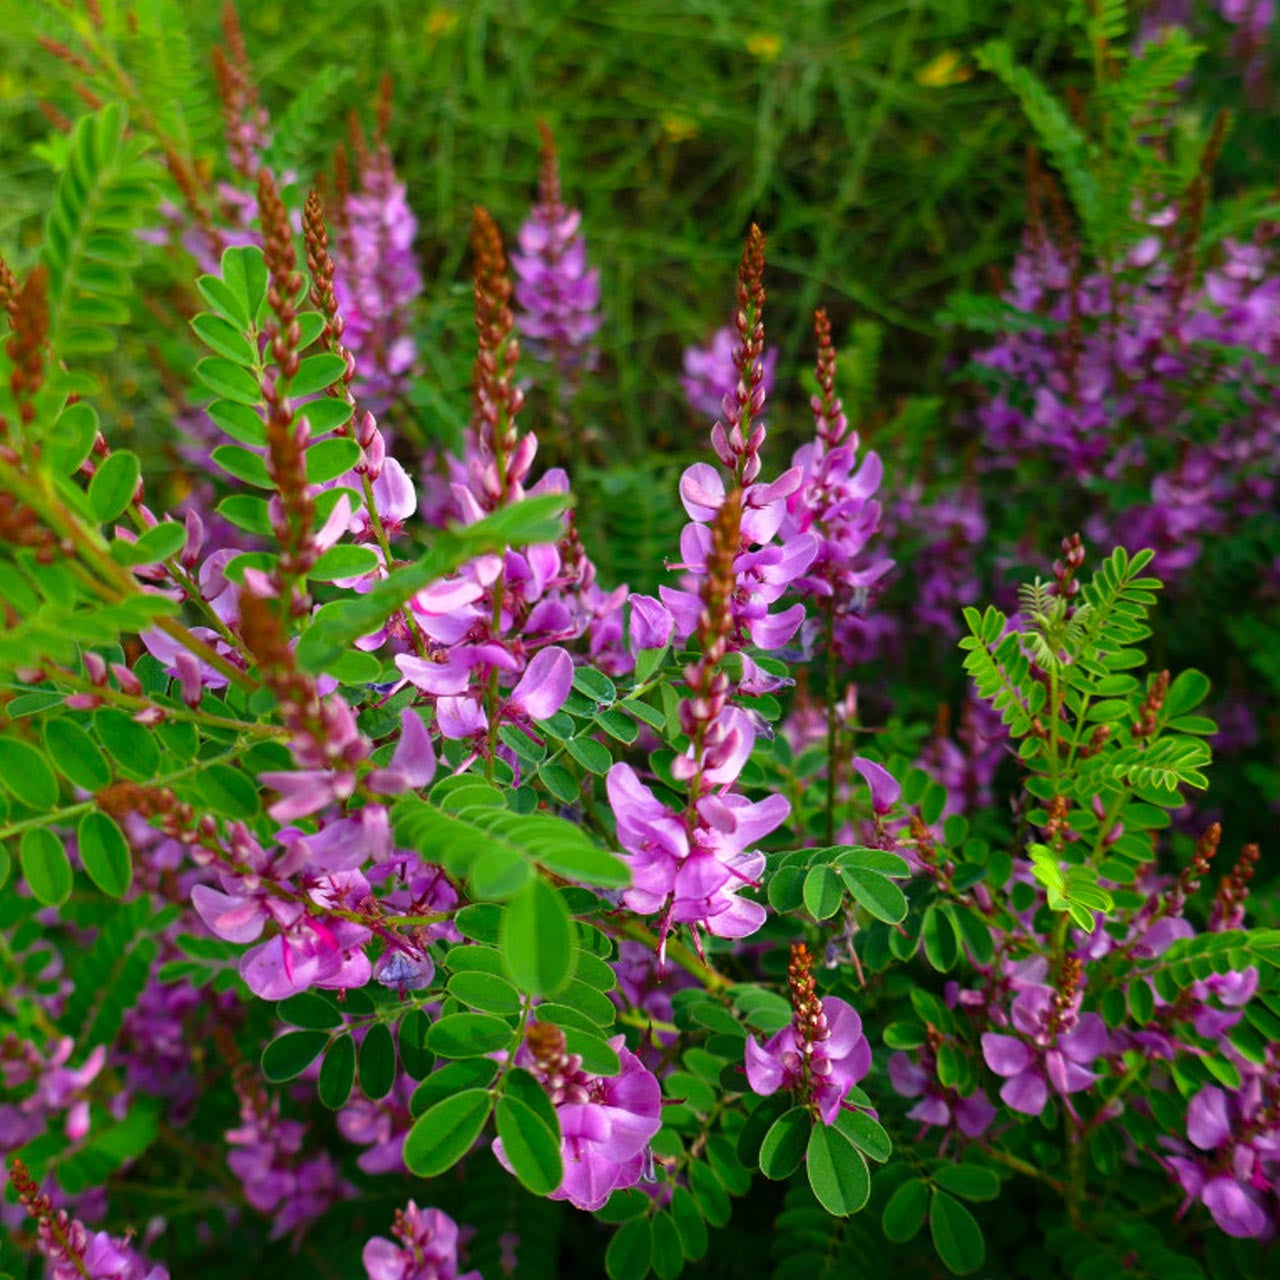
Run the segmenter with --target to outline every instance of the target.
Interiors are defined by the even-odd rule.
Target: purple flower
[[[412,307],[422,290],[422,278],[413,248],[418,223],[407,202],[404,185],[396,177],[390,152],[385,143],[366,153],[359,175],[360,190],[347,196],[341,217],[334,287],[345,328],[341,339],[355,358],[356,374],[352,389],[359,403],[377,415],[384,412],[403,392],[416,355],[409,322]]]
[[[562,198],[557,157],[553,137],[545,124],[540,124],[542,139],[539,201],[519,231],[520,252],[511,255],[511,264],[516,276],[515,297],[520,310],[517,325],[533,355],[550,362],[564,381],[563,392],[571,394],[574,389],[569,379],[582,368],[594,365],[595,353],[591,340],[601,325],[599,271],[588,267],[580,211],[566,207]]]
[[[814,1102],[824,1123],[834,1123],[847,1092],[865,1076],[871,1065],[871,1049],[862,1031],[861,1019],[854,1009],[838,997],[824,997],[820,1003],[826,1034],[815,1038],[798,1036],[795,1019],[761,1046],[753,1035],[747,1038],[745,1052],[746,1074],[753,1092],[767,1097],[783,1087]]]
[[[362,1257],[368,1280],[482,1280],[479,1271],[458,1274],[458,1227],[452,1219],[438,1209],[421,1210],[411,1199],[404,1211],[397,1210],[392,1231],[396,1241],[374,1236],[364,1246]]]
[[[999,1094],[1009,1107],[1024,1114],[1037,1115],[1044,1109],[1050,1086],[1065,1099],[1070,1094],[1089,1087],[1099,1078],[1091,1068],[1094,1061],[1108,1052],[1111,1043],[1102,1019],[1096,1013],[1079,1014],[1080,992],[1065,1000],[1053,987],[1028,983],[1015,998],[1011,1009],[1012,1023],[1023,1037],[987,1032],[981,1038],[984,1057],[990,1069],[1006,1079]]]
[[[907,1118],[920,1121],[926,1126],[954,1126],[970,1139],[980,1137],[994,1120],[997,1111],[981,1089],[965,1097],[942,1086],[937,1077],[934,1055],[922,1049],[918,1065],[904,1052],[895,1052],[890,1057],[888,1065],[889,1078],[895,1091],[902,1097],[922,1099],[907,1113]]]
[[[873,812],[878,817],[888,814],[898,802],[901,794],[901,786],[883,766],[873,761],[860,757],[855,757],[852,762],[855,769],[870,786]]]
[[[642,1177],[651,1140],[661,1126],[661,1090],[657,1080],[625,1046],[621,1034],[609,1040],[622,1065],[617,1076],[601,1077],[582,1071],[580,1056],[565,1053],[563,1033],[549,1023],[535,1023],[515,1060],[533,1072],[548,1092],[561,1126],[564,1179],[550,1199],[568,1200],[580,1209],[592,1211],[601,1207],[613,1191],[633,1186]],[[511,1168],[498,1138],[493,1143],[494,1154],[505,1168]]]

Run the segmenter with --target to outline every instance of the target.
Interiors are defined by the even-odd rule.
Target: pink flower
[[[530,1069],[548,1091],[561,1125],[564,1179],[550,1199],[568,1200],[580,1209],[592,1211],[601,1207],[613,1191],[633,1186],[642,1176],[648,1144],[661,1126],[661,1091],[657,1080],[627,1048],[620,1034],[608,1042],[618,1055],[622,1067],[616,1076],[602,1077],[582,1071],[580,1056],[565,1054],[561,1035],[558,1045],[542,1046],[535,1055],[527,1040],[518,1052],[516,1062]],[[507,1169],[511,1168],[498,1138],[493,1147],[495,1156]]]
[[[782,1029],[761,1046],[753,1035],[747,1038],[745,1053],[747,1079],[754,1092],[767,1097],[783,1087],[815,1102],[824,1123],[833,1124],[848,1091],[865,1076],[871,1065],[871,1049],[863,1033],[860,1017],[852,1007],[837,997],[824,997],[821,1002],[828,1034],[823,1038],[801,1042],[793,1022]]]

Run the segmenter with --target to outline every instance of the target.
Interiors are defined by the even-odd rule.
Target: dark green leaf
[[[690,1192],[682,1187],[676,1187],[672,1194],[670,1209],[686,1258],[694,1262],[705,1256],[708,1246],[708,1233],[706,1224]]]
[[[295,1078],[303,1072],[325,1048],[329,1041],[329,1036],[324,1031],[312,1030],[289,1031],[267,1044],[263,1051],[261,1060],[263,1073],[267,1080],[273,1083],[281,1083]]]
[[[898,924],[906,918],[907,904],[905,896],[900,888],[883,874],[857,868],[842,868],[841,875],[847,888],[856,901],[872,915],[890,924]]]
[[[509,1046],[513,1038],[513,1030],[508,1024],[487,1014],[459,1013],[447,1015],[435,1022],[427,1037],[428,1048],[440,1057],[459,1058],[481,1056]]]
[[[142,781],[149,781],[155,777],[159,762],[159,751],[154,734],[135,721],[127,712],[113,708],[99,708],[93,716],[94,730],[118,770],[132,778]]]
[[[507,1072],[503,1080],[503,1090],[506,1095],[519,1101],[534,1112],[559,1141],[560,1133],[559,1119],[549,1096],[531,1073],[521,1068],[513,1068]]]
[[[451,1062],[426,1076],[414,1091],[410,1106],[413,1115],[420,1115],[442,1100],[465,1090],[474,1089],[487,1089],[498,1073],[498,1064],[490,1058],[475,1058]]]
[[[489,1115],[492,1100],[484,1089],[469,1089],[445,1098],[437,1103],[417,1119],[405,1140],[403,1158],[411,1173],[424,1178],[437,1176],[450,1168],[465,1155],[482,1131]]]
[[[886,1130],[870,1115],[863,1111],[841,1110],[834,1126],[871,1159],[884,1164],[892,1154],[892,1142]]]
[[[935,1248],[944,1265],[954,1274],[963,1275],[979,1270],[985,1258],[985,1245],[980,1227],[970,1212],[956,1200],[944,1192],[935,1192],[929,1214],[930,1231]]]
[[[820,1123],[814,1125],[808,1142],[806,1165],[810,1186],[819,1201],[834,1216],[846,1216],[857,1212],[865,1206],[870,1194],[870,1179],[865,1158],[838,1129]]]
[[[56,807],[59,796],[59,787],[55,774],[42,753],[34,747],[16,738],[0,738],[0,783],[21,803],[40,812]]]
[[[317,1091],[321,1103],[332,1110],[341,1109],[349,1099],[355,1078],[356,1060],[356,1048],[351,1034],[344,1034],[336,1039],[330,1046],[325,1055],[318,1078]]]
[[[447,989],[450,994],[475,1009],[503,1015],[518,1013],[521,1004],[519,994],[512,985],[503,978],[496,975],[473,971],[455,973],[449,981]]]
[[[684,1260],[680,1237],[676,1226],[670,1214],[660,1212],[654,1215],[652,1222],[652,1268],[660,1280],[673,1280],[683,1270]]]
[[[400,1022],[397,1036],[400,1059],[404,1069],[411,1079],[422,1080],[430,1073],[434,1064],[434,1056],[427,1047],[427,1038],[430,1028],[430,1019],[422,1009],[414,1009],[405,1014]]]
[[[509,1095],[498,1100],[496,1111],[497,1130],[506,1156],[519,1181],[533,1194],[544,1196],[558,1188],[564,1176],[558,1131],[551,1130],[537,1113],[523,1102]]]
[[[377,1100],[386,1096],[393,1086],[396,1072],[396,1048],[390,1028],[384,1023],[378,1022],[370,1026],[359,1048],[359,1077],[361,1090],[368,1099]]]
[[[332,1030],[343,1025],[343,1018],[331,1003],[311,992],[301,992],[282,1001],[277,1006],[277,1015],[283,1020],[296,1027],[322,1031]]]
[[[935,905],[931,905],[925,911],[922,924],[922,939],[926,957],[932,967],[941,972],[949,972],[956,964],[959,954],[958,942],[949,917],[946,912]]]
[[[819,865],[810,869],[805,877],[803,896],[806,908],[816,920],[824,920],[836,914],[844,900],[844,889],[840,877],[834,869],[826,865]]]
[[[623,1223],[610,1241],[605,1257],[605,1269],[609,1280],[643,1280],[651,1265],[653,1244],[651,1222],[647,1216],[636,1216]]]
[[[792,1107],[773,1123],[764,1138],[759,1151],[759,1167],[765,1176],[774,1180],[781,1180],[790,1176],[800,1167],[814,1126],[812,1117],[805,1107]]]
[[[895,1243],[905,1243],[914,1237],[923,1225],[929,1204],[930,1194],[928,1185],[923,1179],[913,1178],[899,1186],[886,1204],[882,1218],[882,1229],[886,1238]]]
[[[992,1170],[973,1164],[942,1165],[933,1175],[935,1183],[946,1191],[965,1199],[977,1201],[995,1200],[1000,1193],[1000,1180]]]
[[[573,953],[571,920],[563,899],[540,877],[529,883],[512,898],[501,921],[500,945],[508,971],[519,989],[533,995],[553,995],[567,982],[572,973]]]

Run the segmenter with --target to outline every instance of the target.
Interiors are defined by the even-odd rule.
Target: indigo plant
[[[751,222],[736,276],[707,310],[732,316],[715,361],[686,362],[706,428],[661,502],[683,512],[653,594],[610,581],[579,506],[577,392],[607,403],[609,370],[594,346],[607,308],[545,129],[539,201],[509,259],[500,220],[477,204],[469,240],[470,384],[436,388],[464,425],[448,449],[419,429],[418,218],[393,165],[389,88],[370,140],[307,185],[278,147],[231,11],[216,75],[225,112],[228,189],[211,208],[172,124],[149,110],[105,45],[74,56],[115,90],[47,148],[58,174],[37,259],[0,269],[0,1079],[0,1266],[7,1274],[107,1280],[257,1273],[444,1280],[604,1272],[614,1280],[772,1271],[780,1277],[853,1274],[1249,1277],[1273,1267],[1280,1210],[1280,943],[1254,830],[1191,810],[1214,768],[1209,677],[1165,662],[1165,637],[1211,544],[1266,508],[1268,236],[1230,242],[1213,265],[1197,256],[1215,137],[1186,164],[1179,203],[1132,140],[1094,152],[1000,48],[983,54],[1057,139],[1056,163],[1081,224],[1033,222],[1010,295],[952,305],[1004,325],[974,366],[1000,375],[976,408],[993,455],[953,487],[898,477],[858,376],[871,342],[863,329],[844,382],[831,314],[815,311],[807,424],[783,447],[787,369],[774,363],[767,235]],[[147,441],[127,433],[103,359],[143,290],[137,264],[193,278],[179,402],[206,460],[202,486],[175,496]],[[870,654],[908,636],[929,642],[965,697],[954,726],[906,723],[878,684]],[[982,603],[994,472],[1034,479],[1056,497],[1021,543],[1032,569],[1000,605]],[[1118,71],[1114,6],[1078,6],[1115,101],[1146,102],[1188,72],[1180,35]],[[1230,509],[1178,522],[1102,499],[1152,473],[1152,506],[1199,469],[1231,496]],[[1183,383],[1221,388],[1238,414],[1198,417]],[[1230,360],[1227,328],[1249,324],[1254,357]],[[916,585],[910,610],[892,617],[891,572]],[[548,431],[575,461],[574,474],[539,457]],[[1120,194],[1096,180],[1095,163],[1132,179]]]

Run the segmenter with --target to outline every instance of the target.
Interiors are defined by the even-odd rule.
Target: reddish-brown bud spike
[[[387,146],[388,142],[393,102],[393,78],[389,72],[385,72],[380,79],[376,119],[375,147],[380,150]]]
[[[352,111],[348,117],[348,137],[351,153],[354,159],[356,172],[362,176],[370,170],[370,159],[369,148],[365,138],[362,121],[356,112]]]
[[[74,123],[63,113],[50,103],[44,100],[40,100],[37,105],[38,109],[53,128],[62,133],[70,133]]]
[[[50,319],[47,293],[48,269],[41,263],[32,270],[19,288],[16,299],[10,310],[13,333],[5,348],[13,364],[9,387],[19,404],[20,419],[24,424],[32,422],[35,415],[34,399],[44,381],[44,367]]]
[[[546,121],[540,119],[537,123],[540,139],[539,196],[540,203],[550,208],[560,208],[562,204],[562,194],[557,151],[553,134]]]
[[[16,276],[2,256],[0,256],[0,307],[8,316],[11,325],[15,317],[19,290],[19,283]]]

